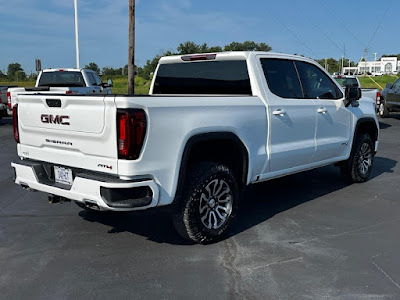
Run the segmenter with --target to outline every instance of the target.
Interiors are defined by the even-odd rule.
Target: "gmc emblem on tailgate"
[[[43,123],[52,124],[69,125],[71,124],[67,121],[65,121],[70,119],[70,117],[68,116],[60,116],[56,115],[56,116],[46,114],[42,114],[41,117],[41,122]]]

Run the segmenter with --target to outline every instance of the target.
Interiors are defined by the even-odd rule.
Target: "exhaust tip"
[[[101,209],[97,203],[96,201],[90,200],[84,200],[84,203],[87,208],[94,210],[101,211]]]

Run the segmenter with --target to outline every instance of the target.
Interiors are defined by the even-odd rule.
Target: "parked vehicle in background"
[[[372,99],[376,104],[376,109],[378,109],[380,103],[381,95],[380,90],[378,89],[362,88],[359,80],[357,76],[347,75],[340,75],[338,76],[333,76],[333,77],[343,88],[350,87],[357,87],[361,88],[362,97],[367,97]]]
[[[21,95],[14,109],[14,134],[20,159],[12,164],[16,174],[15,182],[26,189],[48,193],[50,202],[74,201],[83,209],[105,211],[130,211],[161,207],[171,214],[176,230],[185,238],[198,243],[216,242],[227,230],[237,212],[239,201],[246,186],[260,182],[335,163],[346,180],[359,183],[367,180],[372,170],[374,156],[378,148],[379,128],[373,101],[368,98],[359,101],[361,94],[359,87],[348,87],[344,93],[336,81],[314,61],[304,57],[264,52],[229,52],[227,53],[188,55],[164,57],[160,60],[150,90],[150,96],[131,96]]]
[[[392,84],[387,84],[385,88],[385,89],[382,90],[381,95],[381,100],[378,108],[378,112],[379,116],[383,118],[388,117],[391,112],[399,112],[400,110],[400,79],[398,79]]]
[[[8,88],[18,87],[14,85],[10,86],[11,85],[0,85],[0,121],[3,117],[7,117],[9,115],[8,110],[8,105],[7,92]]]
[[[87,95],[112,94],[111,87],[114,85],[110,79],[107,83],[103,83],[101,79],[96,72],[86,69],[46,69],[41,71],[37,79],[35,87],[29,88],[12,88],[8,89],[8,107],[11,109],[16,103],[17,98],[19,94],[33,94],[37,93],[46,94],[66,94]]]
[[[372,76],[375,76],[373,77],[378,76],[383,76],[384,73],[382,72],[372,72]]]

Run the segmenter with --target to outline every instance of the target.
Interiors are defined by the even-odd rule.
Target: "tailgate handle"
[[[61,107],[61,100],[59,99],[46,99],[46,102],[49,107]]]

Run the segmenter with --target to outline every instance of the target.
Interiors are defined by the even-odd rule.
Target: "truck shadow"
[[[5,126],[14,124],[13,123],[13,122],[12,118],[6,117],[4,119],[3,117],[0,121],[0,126]]]
[[[237,219],[231,227],[226,238],[234,236],[255,226],[266,221],[275,215],[307,202],[312,201],[348,186],[340,177],[339,169],[333,166],[325,167],[281,178],[252,186],[246,191],[243,201],[241,203]],[[117,234],[123,232],[127,232],[145,237],[149,240],[158,243],[165,243],[177,245],[189,245],[194,244],[180,238],[174,229],[168,213],[156,209],[142,212],[118,213],[104,213],[81,211],[79,214],[82,218],[90,222],[96,222],[101,223],[110,227],[108,234]],[[396,165],[397,161],[381,157],[376,157],[373,172],[371,175],[371,180],[385,173],[394,173],[393,169]]]

